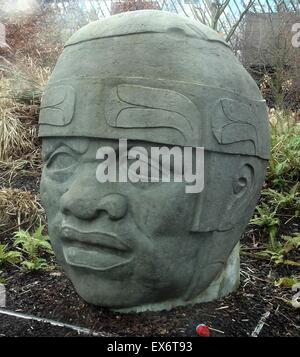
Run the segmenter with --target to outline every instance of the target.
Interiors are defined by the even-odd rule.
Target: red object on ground
[[[203,324],[199,324],[196,328],[196,330],[197,334],[201,337],[210,337],[210,331],[209,327]]]

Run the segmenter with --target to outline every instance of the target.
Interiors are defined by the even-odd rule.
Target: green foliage
[[[256,207],[257,213],[251,221],[250,223],[254,225],[258,226],[262,228],[262,232],[263,234],[267,234],[269,238],[269,244],[272,249],[276,249],[277,244],[275,239],[276,237],[278,226],[280,225],[280,221],[278,217],[276,217],[276,211],[274,210],[269,206],[265,203],[263,202],[261,205]]]
[[[277,281],[275,282],[275,286],[277,287],[290,289],[294,286],[299,283],[297,279],[294,277],[282,277]]]
[[[288,191],[290,192],[281,192],[277,190],[277,191],[271,188],[266,189],[262,193],[262,195],[266,197],[269,201],[270,206],[274,207],[274,211],[276,212],[280,210],[288,209],[289,211],[293,211],[295,216],[299,216],[300,206],[300,198],[299,183],[297,183]]]
[[[261,237],[268,237],[268,248],[264,251],[257,254],[263,257],[268,258],[277,265],[282,264],[293,266],[300,266],[300,262],[296,261],[294,256],[297,255],[299,248],[299,235],[289,236],[279,236],[278,233],[288,222],[300,216],[300,186],[299,182],[300,174],[300,125],[295,125],[295,121],[291,113],[287,113],[276,111],[273,118],[276,123],[272,125],[271,148],[271,157],[268,174],[266,181],[266,186],[262,193],[260,204],[257,207],[254,217],[251,221],[252,224],[257,226]],[[293,254],[293,259],[288,258]]]
[[[48,270],[53,267],[49,266],[44,256],[46,254],[53,254],[51,246],[49,242],[49,238],[46,234],[45,237],[42,233],[45,227],[42,224],[32,235],[28,231],[21,230],[15,233],[15,237],[14,246],[18,248],[22,252],[24,259],[21,263],[22,267],[26,270],[32,271],[43,270]]]
[[[21,260],[21,255],[19,252],[15,251],[9,251],[7,245],[1,245],[0,243],[0,265],[7,264],[5,263],[14,264],[18,264]]]
[[[285,246],[285,252],[288,253],[296,249],[297,251],[300,247],[300,233],[298,233],[291,236],[284,236],[282,237],[285,242],[284,248]]]
[[[276,124],[272,128],[271,146],[272,144],[271,157],[267,182],[268,186],[276,190],[287,190],[299,180],[300,166],[300,126],[296,125],[288,125],[280,130]]]
[[[22,265],[25,270],[32,271],[49,270],[53,267],[49,266],[49,265],[45,259],[34,257],[36,258],[32,258],[32,260],[26,260],[22,262]]]
[[[22,248],[20,249],[31,257],[38,256],[39,252],[43,251],[47,253],[52,253],[52,249],[49,241],[49,237],[42,234],[45,226],[41,225],[37,229],[32,235],[28,231],[21,230],[15,233],[15,237],[14,246],[18,246]]]
[[[5,285],[6,284],[6,280],[2,277],[2,273],[4,272],[0,271],[0,285]]]
[[[300,244],[300,235],[299,233],[292,236],[282,236],[283,242],[277,242],[275,247],[271,247],[274,248],[270,250],[268,249],[262,252],[256,254],[262,257],[268,258],[272,261],[277,265],[285,265],[297,267],[300,267],[300,262],[292,260],[289,257],[290,253],[293,253],[294,255],[299,252]]]

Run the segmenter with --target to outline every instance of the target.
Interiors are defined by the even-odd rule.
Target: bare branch
[[[250,9],[254,4],[255,0],[249,0],[249,2],[242,13],[241,14],[237,22],[233,25],[228,34],[226,38],[226,41],[229,42],[239,26],[242,21],[244,17],[248,12]]]

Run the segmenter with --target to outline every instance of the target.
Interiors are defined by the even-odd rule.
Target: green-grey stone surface
[[[218,33],[195,21],[162,11],[147,10],[120,14],[85,26],[71,37],[57,63],[42,98],[39,134],[43,142],[44,167],[41,184],[41,194],[47,213],[51,241],[59,263],[63,266],[78,293],[90,303],[123,311],[136,311],[169,309],[175,306],[212,300],[225,295],[237,288],[239,280],[239,258],[238,243],[253,212],[264,180],[269,154],[269,131],[266,105],[256,84]],[[96,153],[99,148],[106,146],[117,148],[119,138],[127,138],[130,145],[139,145],[150,151],[151,146],[205,147],[204,191],[187,195],[184,182],[134,183],[129,182],[99,183],[96,178],[97,164]]]

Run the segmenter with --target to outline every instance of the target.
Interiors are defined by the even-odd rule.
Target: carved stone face
[[[48,138],[43,140],[43,152],[45,163],[41,186],[42,197],[47,210],[51,241],[59,262],[62,264],[79,294],[91,303],[113,307],[128,307],[158,302],[183,296],[188,288],[196,264],[199,241],[197,235],[190,234],[194,196],[185,194],[185,183],[107,183],[99,183],[96,178],[96,171],[100,160],[96,160],[96,151],[103,146],[117,147],[119,141],[83,138]],[[152,144],[140,141],[139,146],[149,149]]]
[[[58,62],[42,99],[39,134],[43,142],[44,167],[41,184],[41,196],[47,213],[50,238],[56,255],[80,296],[91,303],[125,311],[159,310],[185,304],[212,300],[233,291],[239,283],[239,251],[235,248],[255,208],[264,178],[269,154],[267,113],[265,104],[256,85],[218,34],[207,28],[188,19],[158,11],[141,11],[114,16],[99,23],[90,24],[72,37]],[[95,156],[99,149],[107,146],[117,148],[119,138],[127,138],[129,147],[137,144],[148,152],[154,146],[204,147],[204,191],[187,195],[185,182],[155,183],[110,182],[100,183],[96,176],[98,161]]]
[[[44,138],[43,143],[43,154],[45,162],[41,185],[41,191],[43,202],[46,207],[51,241],[59,263],[63,266],[79,294],[90,303],[113,308],[129,308],[153,305],[164,307],[185,303],[195,297],[194,288],[198,293],[204,291],[225,267],[228,258],[244,227],[241,215],[249,215],[248,211],[253,209],[253,182],[252,170],[253,160],[244,158],[244,163],[238,156],[214,154],[209,152],[205,153],[205,170],[211,174],[207,179],[205,191],[199,194],[185,194],[185,183],[138,183],[99,183],[96,178],[97,164],[96,153],[99,148],[106,146],[117,148],[118,140],[82,138]],[[223,232],[215,232],[214,228],[208,229],[212,217],[223,217],[223,221],[229,225],[230,221],[223,209],[234,204],[238,206],[230,211],[242,226]],[[202,211],[200,222],[208,231],[194,232],[192,227],[196,212]],[[264,166],[258,167],[257,180],[262,181]],[[153,143],[139,142],[138,144],[148,150],[153,147]],[[211,204],[209,200],[217,198],[215,193],[220,199]],[[222,174],[226,169],[232,169],[231,173]],[[196,288],[192,286],[196,278]],[[235,187],[236,194],[231,193]],[[222,219],[216,223],[221,224]]]

